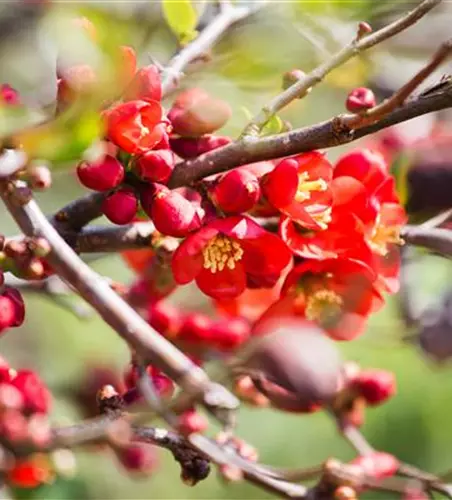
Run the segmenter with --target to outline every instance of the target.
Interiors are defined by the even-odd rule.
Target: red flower
[[[333,259],[321,261],[308,261],[298,265],[290,272],[284,284],[280,299],[269,308],[258,321],[255,327],[255,333],[258,333],[261,327],[267,320],[275,317],[300,316],[320,324],[333,339],[340,340],[350,340],[361,334],[365,326],[367,317],[381,302],[381,297],[374,287],[374,281],[375,277],[371,269],[365,265],[352,259]]]
[[[362,193],[366,193],[367,197],[366,203],[356,203],[354,207],[347,207],[362,223],[362,230],[367,244],[372,251],[373,255],[371,264],[378,276],[378,283],[382,290],[393,293],[398,290],[399,259],[397,245],[403,244],[400,234],[401,229],[408,220],[404,209],[398,201],[393,178],[388,172],[387,165],[381,154],[366,150],[352,152],[342,157],[335,168],[333,186],[335,192],[341,192],[343,197],[345,192],[359,193],[362,199]]]
[[[158,126],[162,119],[162,109],[160,104],[155,101],[148,101],[136,100],[120,104],[108,110],[105,114],[107,133],[109,139],[128,153],[135,154],[143,153],[157,145],[163,136],[163,128]]]
[[[267,232],[251,219],[244,216],[232,216],[224,219],[216,219],[185,239],[173,255],[172,266],[175,279],[179,284],[185,284],[195,279],[198,286],[205,294],[215,298],[229,298],[238,296],[245,290],[248,278],[261,280],[268,276],[279,276],[286,266],[290,263],[291,255],[290,250],[278,236]]]
[[[333,167],[321,153],[314,151],[282,160],[274,169],[262,178],[262,189],[269,202],[281,212],[302,226],[309,229],[325,229],[330,219],[330,209],[332,202],[332,194],[329,186],[333,173]]]

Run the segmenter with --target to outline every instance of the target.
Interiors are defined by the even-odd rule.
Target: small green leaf
[[[276,115],[272,115],[262,130],[261,135],[265,136],[266,135],[274,135],[280,133],[283,129],[284,125],[281,119]]]
[[[182,44],[187,43],[195,38],[197,34],[195,29],[197,24],[197,13],[190,0],[162,0],[163,14],[169,26]]]

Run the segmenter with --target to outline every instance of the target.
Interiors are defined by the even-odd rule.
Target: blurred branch
[[[46,258],[55,271],[76,290],[131,347],[147,361],[152,362],[184,389],[186,393],[195,399],[200,398],[204,404],[211,391],[215,391],[217,406],[214,408],[206,403],[206,407],[215,414],[215,408],[228,409],[237,401],[225,388],[220,395],[216,384],[212,384],[205,372],[174,346],[160,335],[123,300],[110,286],[107,282],[80,259],[74,251],[62,238],[44,215],[37,204],[31,197],[26,200],[18,195],[21,188],[20,183],[3,181],[0,184],[0,194],[7,208],[23,232],[29,236],[39,236],[45,238],[52,249]]]
[[[407,244],[423,247],[446,256],[452,256],[452,230],[441,228],[424,228],[421,226],[415,226],[407,225],[402,232],[402,237]]]
[[[223,2],[221,6],[219,13],[202,31],[195,40],[186,46],[171,59],[165,68],[162,75],[162,82],[163,94],[167,95],[177,86],[185,68],[192,62],[204,54],[226,31],[229,27],[238,21],[250,15],[260,8],[266,3],[261,1],[252,7],[242,6],[227,2]]]
[[[340,126],[343,119],[350,115],[344,115],[313,125],[280,134],[258,138],[249,136],[200,156],[194,159],[181,162],[177,164],[170,181],[170,187],[177,187],[190,184],[210,175],[246,164],[264,160],[269,160],[309,151],[343,145],[391,126],[431,112],[452,107],[452,83],[448,82],[437,91],[426,95],[420,95],[409,100],[402,106],[394,110],[376,123],[361,128],[355,131]]]
[[[425,0],[412,10],[397,20],[372,34],[361,36],[357,35],[349,44],[340,50],[324,63],[316,68],[307,75],[296,82],[283,92],[276,96],[267,104],[262,109],[248,124],[243,131],[242,136],[253,135],[257,135],[272,116],[285,107],[294,100],[305,95],[311,88],[321,82],[331,71],[347,62],[347,61],[368,49],[390,38],[403,31],[414,24],[438,4],[442,1],[440,0]]]

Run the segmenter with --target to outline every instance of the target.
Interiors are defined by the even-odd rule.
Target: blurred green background
[[[370,20],[377,27],[398,11],[413,6],[404,2],[368,2],[272,2],[254,17],[233,27],[213,51],[211,62],[199,67],[184,80],[183,86],[200,86],[231,103],[234,113],[224,132],[236,136],[246,122],[248,113],[257,111],[280,87],[282,73],[295,67],[308,71],[352,37],[357,20]],[[431,471],[440,471],[452,465],[452,433],[449,428],[452,382],[448,366],[439,368],[424,358],[416,346],[401,341],[406,332],[400,319],[396,299],[391,299],[383,310],[372,318],[367,334],[350,344],[340,344],[345,356],[367,367],[379,367],[395,371],[398,383],[398,396],[382,407],[368,411],[364,433],[375,447],[395,454],[401,459]],[[176,40],[163,19],[159,3],[106,3],[99,6],[63,3],[45,8],[42,17],[0,44],[0,68],[3,80],[18,88],[31,105],[40,110],[52,102],[55,91],[54,62],[60,45],[72,57],[92,56],[91,47],[81,48],[61,28],[68,19],[81,13],[93,18],[109,36],[103,56],[117,43],[140,47],[140,62],[147,64],[149,54],[164,63],[177,48]],[[0,350],[14,367],[35,367],[56,394],[52,418],[56,424],[65,425],[80,419],[79,411],[64,389],[81,385],[91,366],[105,365],[121,373],[130,359],[125,345],[99,318],[79,319],[40,294],[27,293],[27,322],[1,339]],[[268,498],[264,492],[246,484],[224,485],[213,472],[207,480],[192,488],[184,486],[179,479],[179,467],[166,451],[157,451],[160,464],[151,477],[144,479],[130,478],[106,453],[77,451],[77,475],[34,490],[16,492],[19,498],[61,499]],[[451,13],[447,5],[441,15],[431,16],[407,34],[362,57],[333,73],[327,83],[316,88],[307,99],[292,104],[281,116],[296,126],[317,122],[342,112],[347,90],[367,82],[389,89],[398,87],[401,77],[408,78],[443,38],[445,13]],[[332,455],[344,460],[353,458],[352,450],[338,437],[334,427],[325,415],[298,416],[244,407],[240,413],[238,434],[259,449],[262,462],[276,465],[299,466],[317,464]],[[419,266],[417,293],[424,304],[431,302],[450,281],[452,270],[448,260],[427,256]],[[53,189],[37,197],[49,214],[83,192],[74,175],[72,165],[55,170]],[[127,282],[134,278],[119,256],[106,256],[91,263],[96,270],[117,280]],[[185,287],[178,292],[175,300],[189,307],[205,304],[204,298]],[[16,230],[7,213],[1,212],[1,232],[13,235]],[[200,13],[209,7],[207,2],[197,2],[196,7]],[[342,150],[327,153],[333,161]],[[393,71],[395,59],[399,70]]]

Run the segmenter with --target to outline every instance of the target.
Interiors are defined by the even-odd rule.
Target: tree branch
[[[405,242],[411,245],[421,246],[433,251],[440,253],[446,256],[452,256],[452,231],[448,229],[438,228],[424,228],[421,226],[411,226],[409,225],[404,228],[401,235]]]
[[[40,236],[47,240],[52,249],[46,258],[54,270],[73,287],[130,346],[147,361],[153,363],[184,389],[187,394],[197,397],[205,396],[217,384],[212,384],[204,371],[195,364],[172,344],[162,337],[121,298],[112,290],[108,283],[83,262],[66,242],[61,237],[44,215],[35,201],[31,199],[25,203],[17,198],[17,191],[22,187],[16,182],[1,181],[0,186],[0,194],[6,206],[21,229],[27,236]],[[224,403],[229,408],[235,398],[224,388],[219,406]]]
[[[433,92],[427,95],[420,95],[407,101],[404,105],[390,113],[377,123],[352,131],[338,127],[344,117],[355,115],[344,115],[316,124],[281,134],[259,138],[251,137],[246,137],[193,159],[177,164],[169,183],[172,188],[191,184],[207,176],[250,163],[278,158],[313,150],[333,147],[346,144],[391,126],[431,112],[452,107],[452,82],[443,85],[437,92]]]
[[[261,7],[264,2],[262,2],[253,8],[242,6],[235,6],[229,3],[222,6],[219,13],[206,28],[204,28],[194,41],[189,44],[173,57],[169,62],[162,75],[162,86],[164,96],[169,94],[178,84],[181,76],[185,68],[193,61],[202,55],[223,35],[231,25],[253,13]]]
[[[324,63],[316,68],[307,75],[296,82],[283,92],[274,98],[266,105],[262,109],[249,123],[243,131],[242,136],[251,135],[256,135],[265,125],[272,116],[294,100],[304,95],[315,85],[321,82],[328,73],[364,51],[394,36],[414,24],[438,4],[442,1],[440,0],[424,0],[415,8],[397,20],[372,34],[362,37],[357,36],[351,43],[340,50]]]

